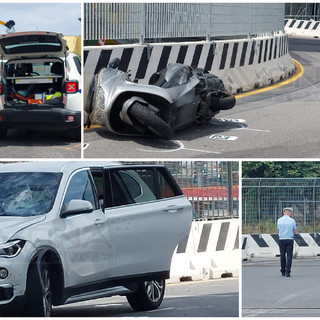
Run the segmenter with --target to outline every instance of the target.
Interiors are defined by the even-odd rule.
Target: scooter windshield
[[[169,88],[179,86],[187,83],[190,78],[192,75],[190,67],[180,64],[170,64],[167,66],[167,70],[165,76],[166,84],[162,86],[165,88]]]

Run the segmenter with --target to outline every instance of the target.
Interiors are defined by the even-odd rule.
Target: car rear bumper
[[[73,129],[81,127],[81,111],[72,111],[60,108],[56,108],[38,109],[40,108],[30,109],[7,108],[0,111],[0,127],[9,129],[12,128],[34,129],[38,130],[42,129],[47,130],[56,130]]]

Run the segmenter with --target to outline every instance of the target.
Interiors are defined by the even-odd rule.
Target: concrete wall
[[[256,258],[275,258],[280,255],[279,248],[278,244],[279,238],[277,234],[254,234],[250,235],[242,235],[242,260],[250,260]],[[301,234],[295,234],[294,241],[294,255],[297,257],[311,257],[320,256],[320,236],[318,233],[314,234],[303,233]]]
[[[147,83],[151,75],[155,72],[165,68],[168,64],[177,62],[207,69],[210,73],[218,75],[223,81],[228,89],[233,93],[247,91],[259,87],[265,86],[291,75],[295,69],[294,63],[288,51],[288,37],[282,34],[243,40],[238,40],[206,42],[171,43],[147,45],[127,45],[92,47],[84,47],[84,60],[85,102],[90,83],[94,75],[98,73],[102,68],[107,67],[109,62],[116,57],[121,59],[119,69],[125,71],[130,70],[132,80],[136,78],[142,83]]]
[[[312,38],[320,38],[320,21],[304,20],[289,19],[285,21],[285,27],[284,29],[286,34],[290,36],[294,36]]]
[[[67,40],[67,44],[69,48],[70,52],[74,52],[75,53],[79,56],[81,56],[82,52],[81,37],[82,36],[65,36],[63,37]]]

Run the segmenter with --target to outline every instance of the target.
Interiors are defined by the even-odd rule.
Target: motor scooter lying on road
[[[110,132],[125,135],[154,135],[166,139],[172,138],[174,131],[180,130],[194,123],[205,123],[222,110],[232,109],[236,101],[233,95],[227,92],[221,79],[214,75],[210,74],[202,68],[193,68],[189,66],[177,63],[170,64],[164,69],[152,75],[148,84],[140,84],[130,79],[130,74],[117,69],[119,65],[120,59],[114,59],[110,63],[108,68],[103,68],[94,78],[90,86],[87,103],[85,108],[88,115],[87,125],[96,124],[103,126]]]

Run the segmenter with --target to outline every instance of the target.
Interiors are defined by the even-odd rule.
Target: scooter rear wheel
[[[173,131],[171,127],[151,110],[147,107],[137,102],[136,102],[130,107],[129,114],[136,120],[146,128],[154,134],[164,139],[171,139],[173,136]]]

